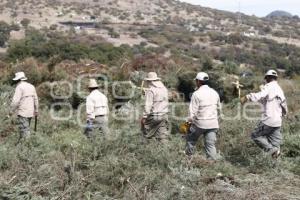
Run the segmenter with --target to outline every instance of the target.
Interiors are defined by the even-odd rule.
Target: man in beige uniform
[[[243,105],[246,101],[259,102],[263,105],[263,113],[262,118],[260,122],[255,130],[251,136],[253,141],[261,148],[266,152],[270,154],[273,158],[277,158],[280,154],[280,145],[282,141],[282,136],[280,131],[282,124],[282,117],[286,115],[288,111],[286,100],[284,93],[277,81],[278,76],[276,70],[269,70],[265,75],[265,79],[267,84],[262,87],[260,92],[256,93],[251,93],[240,99]]]
[[[87,98],[86,101],[87,124],[84,134],[89,138],[92,138],[94,129],[97,129],[101,131],[105,135],[109,133],[108,124],[108,115],[109,111],[108,104],[108,100],[106,96],[98,90],[99,86],[96,81],[95,79],[90,79],[89,83],[89,87],[90,93]]]
[[[190,155],[194,154],[196,147],[196,143],[199,137],[203,135],[204,139],[204,143],[206,155],[208,159],[212,160],[216,160],[218,157],[215,145],[217,138],[217,133],[219,128],[218,115],[218,110],[220,107],[220,98],[218,94],[215,90],[211,88],[207,85],[209,78],[208,74],[201,72],[197,74],[195,79],[198,89],[193,93],[190,104],[189,109],[189,116],[187,120],[191,125],[188,134],[186,138],[187,142],[186,145],[186,155],[190,156]]]
[[[142,130],[145,138],[149,139],[155,137],[158,141],[164,142],[167,140],[168,126],[168,90],[160,80],[161,80],[155,72],[150,72],[145,80],[149,87],[146,91],[145,102],[145,106],[142,121],[141,120],[142,126]]]
[[[31,84],[25,81],[27,80],[27,79],[24,73],[25,72],[17,72],[15,75],[14,81],[18,81],[13,98],[11,105],[11,110],[10,114],[12,115],[13,112],[16,112],[18,117],[18,122],[20,133],[20,138],[25,138],[30,136],[30,124],[32,117],[37,116],[38,114],[38,99],[35,87]]]

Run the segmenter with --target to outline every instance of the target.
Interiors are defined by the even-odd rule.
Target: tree
[[[202,63],[203,69],[204,71],[209,70],[211,70],[213,67],[213,63],[212,59],[208,56],[204,56],[203,59]]]
[[[10,29],[11,30],[16,31],[20,31],[20,26],[17,24],[13,24],[15,23],[11,24]]]
[[[27,28],[30,23],[30,20],[27,18],[23,18],[25,19],[22,19],[20,23],[21,23],[24,28]]]
[[[111,37],[112,38],[120,38],[120,34],[113,30],[115,29],[112,28],[110,29],[109,30],[109,34]]]
[[[0,47],[4,47],[10,36],[10,33],[11,29],[10,25],[3,21],[0,21]]]
[[[57,30],[58,25],[57,24],[53,24],[48,28],[51,30]]]
[[[0,47],[4,47],[6,43],[9,38],[6,34],[0,33]]]
[[[238,74],[238,67],[236,63],[231,61],[226,61],[224,67],[225,72],[229,74]]]
[[[230,44],[237,45],[242,43],[244,41],[242,40],[247,38],[242,37],[240,33],[234,33],[236,34],[232,34],[227,37],[226,42]]]

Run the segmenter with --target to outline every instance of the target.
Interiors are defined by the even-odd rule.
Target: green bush
[[[13,24],[11,25],[10,25],[3,21],[0,21],[0,47],[4,47],[6,43],[9,39],[10,35],[10,33],[12,30],[16,31],[20,30],[19,29],[18,25]]]
[[[124,45],[118,47],[114,47],[113,45],[105,43],[98,43],[91,45],[80,43],[73,41],[69,38],[62,36],[58,36],[54,35],[53,37],[49,38],[44,34],[35,30],[27,30],[25,39],[20,40],[12,42],[9,47],[7,56],[9,60],[14,61],[18,60],[22,60],[28,57],[34,57],[39,59],[45,61],[51,58],[56,58],[59,60],[71,60],[78,61],[85,58],[90,59],[105,64],[112,64],[117,63],[119,59],[126,55],[131,56],[131,50],[128,46]]]
[[[196,87],[195,84],[194,78],[196,77],[196,72],[188,72],[186,73],[180,74],[178,77],[178,81],[177,90],[185,95],[185,100],[188,101],[190,100],[192,94],[195,90],[194,88]]]
[[[229,61],[225,61],[224,65],[224,69],[227,74],[238,74],[239,70],[239,68],[236,63]]]
[[[1,146],[0,149],[0,157],[1,155],[0,164],[0,171],[6,170],[10,168],[12,165],[13,160],[15,159],[13,155],[12,155],[10,150],[5,146]]]
[[[20,23],[21,23],[23,27],[27,28],[29,25],[31,21],[29,20],[31,19],[25,18],[23,19],[22,19]]]

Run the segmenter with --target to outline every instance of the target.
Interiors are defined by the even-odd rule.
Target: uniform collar
[[[96,89],[94,90],[89,94],[91,94],[96,93],[100,90]]]
[[[17,86],[26,82],[27,81],[21,80],[17,83]]]
[[[272,81],[266,84],[267,86],[277,84],[279,83],[276,81]]]
[[[209,86],[207,85],[204,85],[200,86],[197,90],[209,88]]]

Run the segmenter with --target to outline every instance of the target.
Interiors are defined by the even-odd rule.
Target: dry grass
[[[10,123],[3,121],[1,128],[1,133],[8,127],[13,128],[1,139],[0,152],[0,198],[5,199],[204,199],[295,199],[299,198],[300,174],[298,167],[300,162],[300,145],[297,130],[293,129],[290,124],[285,124],[284,131],[286,141],[283,147],[283,156],[275,162],[261,152],[250,140],[248,134],[256,123],[243,120],[223,122],[221,132],[218,141],[218,147],[224,159],[215,163],[207,162],[202,155],[202,141],[198,146],[198,153],[190,162],[182,152],[184,148],[184,141],[179,134],[172,135],[168,145],[160,145],[153,141],[145,143],[141,140],[138,122],[130,123],[115,121],[111,122],[111,135],[105,139],[100,137],[92,142],[88,141],[82,133],[82,129],[75,123],[74,119],[62,122],[52,120],[49,115],[49,110],[45,109],[41,113],[38,132],[29,139],[16,146],[17,132]],[[225,106],[224,111],[228,114],[233,111],[231,106]],[[6,111],[2,109],[0,117],[2,122]],[[4,95],[10,88],[1,87]],[[1,102],[7,101],[3,95]]]

